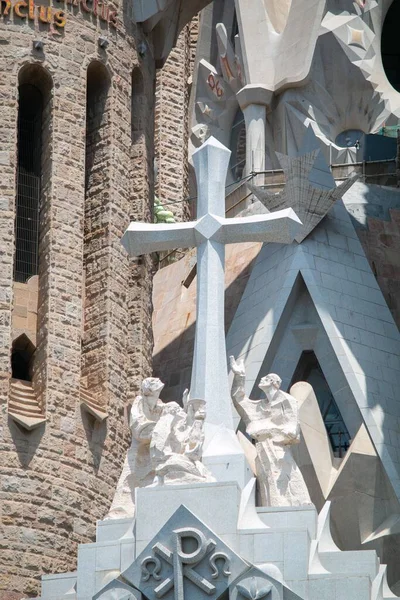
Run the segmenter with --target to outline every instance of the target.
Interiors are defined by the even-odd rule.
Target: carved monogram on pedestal
[[[204,598],[212,598],[217,600],[235,579],[248,569],[248,565],[232,550],[200,521],[186,508],[186,507],[181,506],[142,553],[121,576],[146,596],[150,600],[192,600]]]
[[[217,561],[223,562],[221,569],[224,577],[228,577],[231,573],[229,569],[230,561],[228,553],[215,551],[217,543],[214,539],[207,539],[199,529],[186,527],[173,531],[173,549],[171,550],[160,543],[156,543],[153,547],[153,555],[145,557],[141,563],[142,571],[142,580],[146,582],[152,577],[155,581],[160,582],[154,590],[156,598],[163,598],[173,587],[175,591],[175,598],[181,598],[184,585],[184,578],[188,579],[198,588],[208,595],[214,594],[216,589],[211,580],[219,577],[220,571]],[[210,580],[196,572],[195,567],[201,563],[203,559],[207,559],[210,570]],[[184,552],[184,543],[185,537],[187,542],[195,542],[198,546],[193,552]],[[163,561],[168,565],[172,566],[173,573],[163,578]]]

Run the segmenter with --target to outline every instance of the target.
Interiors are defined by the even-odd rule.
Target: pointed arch
[[[133,146],[138,143],[144,135],[144,120],[145,116],[144,111],[145,105],[145,101],[144,78],[140,67],[137,66],[133,68],[131,76],[131,142]]]
[[[25,333],[17,337],[12,343],[11,356],[12,379],[15,379],[32,382],[32,369],[33,359],[36,348],[32,342]]]
[[[105,65],[97,59],[89,63],[87,70],[86,119],[85,193],[84,226],[84,274],[82,352],[81,359],[81,400],[83,405],[92,411],[102,411],[106,404],[105,398],[107,374],[104,364],[107,353],[106,335],[102,335],[106,310],[106,287],[103,280],[107,257],[108,230],[105,224],[108,218],[104,217],[111,193],[110,185],[111,107],[111,77]]]

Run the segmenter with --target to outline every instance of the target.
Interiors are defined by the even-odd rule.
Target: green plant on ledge
[[[155,195],[154,206],[154,223],[176,223],[174,216],[172,212],[164,208],[159,198]]]

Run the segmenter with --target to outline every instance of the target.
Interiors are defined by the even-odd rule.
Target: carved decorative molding
[[[158,534],[126,571],[122,573],[122,578],[141,591],[148,600],[183,600],[189,598],[219,598],[232,582],[248,568],[247,564],[217,536],[212,532],[185,507],[181,506],[169,520]]]

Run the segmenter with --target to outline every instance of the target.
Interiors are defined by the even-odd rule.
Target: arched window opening
[[[400,47],[398,41],[398,24],[400,21],[400,0],[394,0],[386,16],[382,32],[381,45],[382,63],[387,77],[391,85],[398,91],[400,91]]]
[[[110,76],[105,66],[100,61],[92,61],[87,70],[86,127],[85,199],[84,224],[84,254],[83,322],[81,367],[81,401],[88,411],[97,415],[103,408],[104,393],[107,374],[104,367],[106,336],[103,334],[107,300],[103,283],[107,263],[105,249],[108,233],[105,216],[106,208],[110,201],[110,138],[111,134],[110,107]]]
[[[105,136],[102,135],[102,131],[105,127],[107,123],[107,115],[106,106],[110,84],[110,78],[106,67],[100,62],[94,61],[89,66],[87,72],[87,99],[86,138],[86,155],[85,178],[85,184],[86,196],[90,192],[90,188],[93,188],[93,183],[92,177],[98,170],[99,166],[102,162],[102,154],[101,149],[105,142]]]
[[[39,220],[41,201],[46,185],[45,176],[47,172],[46,164],[49,160],[48,146],[49,140],[49,124],[50,112],[48,108],[52,84],[49,76],[39,65],[30,65],[20,72],[18,92],[19,96],[17,150],[17,185],[15,231],[16,246],[14,268],[14,280],[20,282],[25,282],[29,277],[38,274],[39,258]]]
[[[145,106],[144,87],[143,75],[139,67],[135,67],[132,72],[131,87],[131,137],[132,144],[136,144],[144,133],[143,110]]]
[[[350,444],[350,436],[341,414],[314,352],[312,351],[304,351],[301,356],[292,380],[291,385],[301,381],[306,381],[313,387],[321,412],[334,455],[341,458],[347,450]]]
[[[13,342],[11,358],[12,378],[29,382],[32,381],[32,370],[33,356],[36,348],[24,333]]]
[[[238,109],[237,113],[232,126],[231,133],[230,147],[231,151],[230,167],[232,175],[234,181],[238,181],[242,178],[246,163],[246,130],[244,116],[242,110]]]

